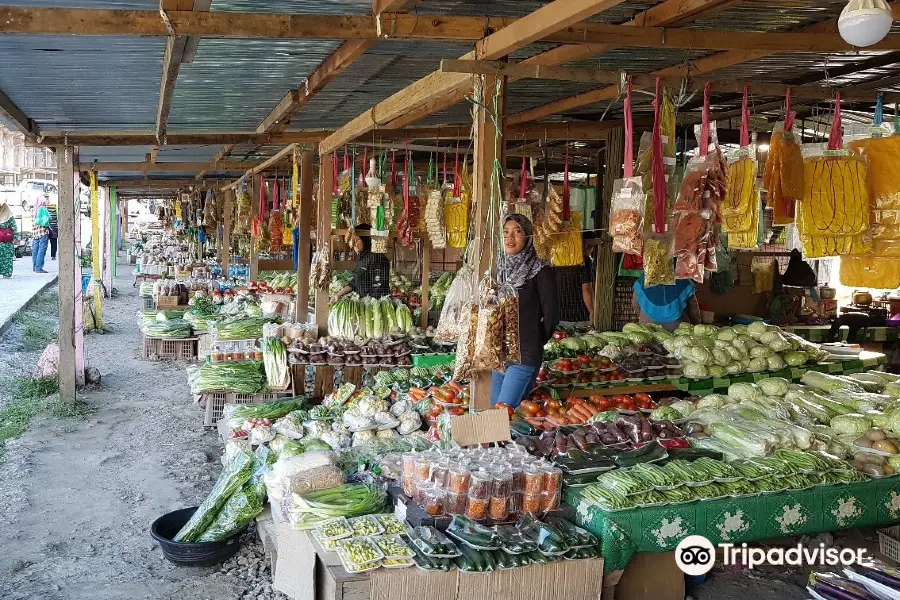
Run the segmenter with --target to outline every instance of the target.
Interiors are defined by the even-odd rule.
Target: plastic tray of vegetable
[[[385,535],[394,534],[406,534],[407,530],[404,523],[391,514],[376,514],[378,515],[370,515],[377,520],[382,527]]]
[[[595,536],[586,530],[561,517],[551,517],[547,520],[562,534],[570,550],[586,547],[594,547],[600,543]]]
[[[497,568],[492,551],[486,550],[481,551],[464,545],[460,547],[461,555],[453,559],[454,562],[461,572],[466,573],[485,573],[493,571]]]
[[[557,528],[550,524],[542,522],[530,515],[525,515],[519,519],[516,526],[525,540],[537,543],[537,549],[542,553],[549,556],[559,556],[570,550],[563,535]]]
[[[386,559],[381,561],[381,566],[388,569],[406,568],[414,566],[416,563],[411,559]]]
[[[339,541],[339,553],[343,555],[342,558],[347,557],[348,561],[360,565],[384,559],[384,554],[372,540],[368,538],[350,538]]]
[[[493,529],[480,525],[469,519],[460,515],[455,515],[446,532],[449,536],[463,543],[458,547],[461,552],[464,545],[477,550],[497,550],[500,546],[499,537]]]
[[[419,526],[414,528],[410,536],[410,539],[414,549],[430,559],[454,558],[460,555],[460,552],[456,545],[444,534],[435,528],[428,526]]]
[[[588,546],[572,549],[563,556],[567,560],[580,560],[595,559],[601,557],[601,549],[595,545],[593,546]]]
[[[538,545],[536,541],[526,538],[522,531],[516,525],[508,524],[506,525],[498,525],[495,527],[502,549],[510,554],[521,554],[531,552],[538,549]]]
[[[423,554],[414,544],[413,546],[414,555],[413,560],[418,568],[425,571],[447,571],[456,566],[452,563],[450,558],[433,558]]]
[[[408,560],[412,558],[414,553],[404,541],[400,535],[381,535],[370,538],[372,542],[376,544],[383,554],[385,559],[392,560]]]
[[[626,496],[601,484],[592,484],[583,489],[583,496],[592,502],[600,509],[607,512],[617,512],[631,508],[634,503]]]
[[[353,537],[363,537],[379,535],[383,533],[384,529],[378,521],[370,515],[353,518],[348,520],[349,525],[352,530]]]
[[[321,523],[314,531],[315,538],[321,542],[330,540],[347,538],[353,536],[353,530],[345,517],[339,517]]]

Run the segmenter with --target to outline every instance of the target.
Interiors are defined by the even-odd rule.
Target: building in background
[[[55,153],[49,148],[26,147],[24,134],[8,129],[0,121],[0,185],[9,188],[17,188],[24,180],[42,180],[55,181],[57,177],[57,165]]]

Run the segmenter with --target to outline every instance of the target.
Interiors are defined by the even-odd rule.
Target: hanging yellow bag
[[[885,289],[892,289],[900,287],[900,259],[869,256],[852,257],[846,256],[841,258],[839,276],[841,284],[850,287]]]

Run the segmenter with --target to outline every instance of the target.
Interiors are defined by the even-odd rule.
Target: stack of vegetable
[[[260,340],[260,344],[263,355],[263,363],[266,375],[268,387],[273,390],[284,390],[291,384],[291,375],[288,363],[286,346],[281,339],[273,337],[265,337]]]
[[[328,328],[330,336],[345,339],[377,339],[389,334],[408,333],[413,327],[412,314],[407,306],[387,298],[378,299],[372,298],[361,299],[354,294],[345,296],[329,308]]]
[[[172,339],[182,339],[190,337],[191,333],[191,324],[180,318],[168,318],[165,312],[160,311],[155,318],[144,322],[141,328],[143,334],[151,338]]]
[[[254,317],[237,316],[212,324],[210,330],[214,337],[219,340],[235,340],[258,339],[263,337],[263,326],[267,324],[280,322],[276,319],[258,316]]]
[[[266,378],[260,361],[243,361],[239,362],[221,362],[204,364],[189,376],[189,381],[193,394],[216,391],[230,391],[245,394],[251,394],[262,392],[266,386]]]

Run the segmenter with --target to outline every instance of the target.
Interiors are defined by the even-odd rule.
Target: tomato
[[[608,398],[604,397],[599,397],[594,403],[594,404],[598,410],[603,411],[608,410],[612,406],[612,402]]]
[[[648,402],[646,403],[652,402],[652,398],[649,394],[641,392],[640,393],[636,393],[634,396],[635,400],[639,402],[643,401]]]
[[[560,402],[560,401],[554,399],[550,399],[546,401],[545,406],[548,408],[554,408],[558,409],[562,406]]]
[[[562,331],[557,331],[552,335],[552,339],[555,341],[559,341],[567,338],[567,336],[566,332]]]
[[[466,410],[465,408],[461,407],[454,407],[448,411],[450,415],[455,416],[459,416],[465,414]]]
[[[513,418],[514,412],[513,408],[506,404],[501,402],[501,403],[496,404],[493,408],[498,409],[506,410],[509,416]]]
[[[591,361],[590,357],[586,355],[582,354],[583,355],[578,355],[577,358],[578,362],[582,365],[589,365]]]
[[[541,409],[536,402],[529,400],[524,400],[520,405],[520,412],[527,416],[533,416]]]
[[[436,403],[432,403],[428,414],[432,417],[436,417],[443,413],[443,407]]]

